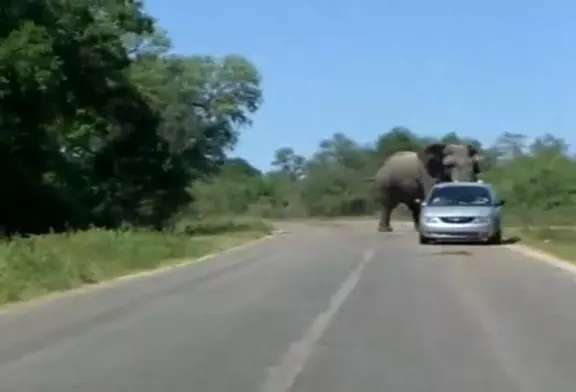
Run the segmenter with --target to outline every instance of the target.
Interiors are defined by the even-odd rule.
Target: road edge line
[[[521,244],[507,244],[506,248],[535,260],[548,264],[548,265],[574,275],[576,278],[576,265],[567,260],[561,258],[550,254],[534,247],[529,246]]]
[[[174,270],[191,266],[225,254],[230,253],[254,246],[277,237],[285,232],[279,230],[275,230],[271,233],[247,242],[225,249],[207,254],[198,258],[190,258],[176,259],[174,263],[123,275],[92,284],[87,284],[67,290],[52,292],[26,301],[7,303],[0,306],[0,316],[12,312],[44,305],[58,300],[99,291],[114,287],[125,282],[135,281],[150,277],[167,273]]]

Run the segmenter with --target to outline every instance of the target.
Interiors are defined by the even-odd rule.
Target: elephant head
[[[419,158],[423,163],[429,175],[434,178],[440,181],[478,181],[478,174],[480,173],[479,164],[482,159],[475,148],[467,144],[459,144],[431,143],[418,153]]]

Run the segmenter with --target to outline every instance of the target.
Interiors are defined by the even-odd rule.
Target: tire
[[[502,233],[500,229],[489,239],[488,243],[492,245],[498,245],[502,244]]]
[[[419,244],[424,245],[430,244],[432,242],[429,239],[421,235],[419,235]]]

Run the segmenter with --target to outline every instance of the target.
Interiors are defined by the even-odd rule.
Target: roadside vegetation
[[[208,181],[196,184],[197,206],[213,214],[230,212],[277,218],[303,218],[372,217],[376,229],[378,211],[371,183],[363,181],[375,173],[377,167],[392,153],[403,150],[415,150],[430,141],[430,137],[419,136],[405,127],[396,127],[378,136],[374,142],[363,145],[342,133],[336,133],[329,139],[321,141],[315,154],[305,158],[289,147],[278,149],[271,172],[261,173],[249,167],[249,163],[241,160],[231,161],[226,171]],[[483,146],[476,140],[452,132],[438,138],[447,142],[468,142],[477,146],[485,158],[482,164],[482,179],[495,185],[507,203],[504,207],[505,237],[518,237],[523,244],[535,246],[553,254],[576,261],[576,157],[570,154],[564,140],[547,133],[531,140],[520,134],[502,134],[493,145]],[[406,209],[397,208],[396,219],[409,219]]]
[[[249,126],[262,101],[259,70],[247,59],[237,55],[218,57],[172,53],[169,37],[143,9],[139,1],[112,1],[96,3],[87,1],[49,0],[32,2],[8,0],[0,16],[0,154],[4,186],[0,195],[0,303],[31,298],[51,291],[62,290],[157,266],[176,259],[194,258],[270,233],[270,225],[260,219],[240,217],[229,214],[208,215],[195,208],[194,184],[217,175],[236,144],[242,127]]]
[[[9,0],[0,16],[0,154],[5,184],[0,195],[0,303],[16,301],[162,265],[176,259],[194,258],[271,232],[271,219],[358,217],[376,216],[377,210],[370,182],[365,181],[388,156],[397,150],[414,150],[431,139],[397,126],[363,146],[341,132],[319,143],[317,153],[305,158],[289,147],[277,149],[271,171],[262,172],[243,159],[231,156],[238,139],[262,104],[261,76],[256,66],[242,56],[179,55],[171,50],[170,39],[138,2],[112,1],[97,3],[87,1],[49,0],[33,2]],[[576,230],[553,227],[571,225],[576,209],[576,162],[563,141],[548,134],[529,143],[524,136],[505,134],[492,146],[478,146],[485,152],[484,179],[496,184],[508,202],[506,220],[533,243],[546,243],[552,252],[556,243],[571,249]],[[463,136],[451,132],[442,138],[448,141],[464,140]]]
[[[114,277],[193,259],[215,252],[227,249],[258,238],[271,230],[262,220],[238,222],[234,219],[225,223],[222,219],[215,226],[203,221],[200,231],[191,233],[172,231],[157,232],[144,229],[116,230],[95,229],[70,233],[40,235],[26,238],[16,237],[0,245],[0,304],[28,299],[52,292],[76,288],[83,285],[97,283]]]

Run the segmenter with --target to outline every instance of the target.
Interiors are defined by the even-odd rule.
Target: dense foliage
[[[0,197],[0,225],[5,233],[33,233],[95,226],[113,228],[125,225],[162,228],[174,214],[192,200],[187,186],[193,181],[215,172],[237,140],[239,127],[250,124],[250,114],[257,110],[261,102],[260,77],[255,67],[243,57],[180,56],[169,54],[170,43],[167,37],[143,11],[140,1],[120,1],[92,2],[84,0],[6,0],[0,9],[0,157],[4,170],[4,188]]]

